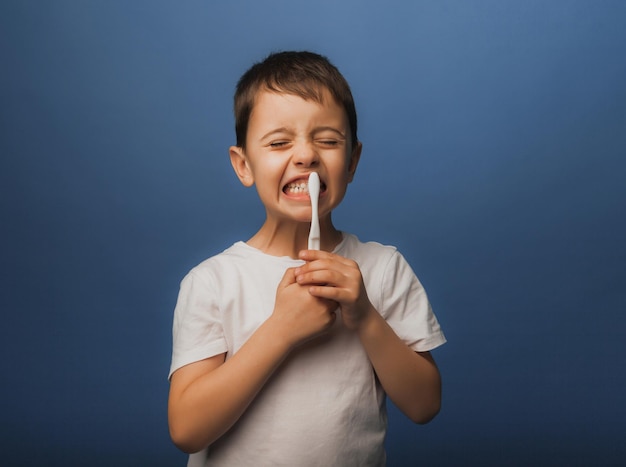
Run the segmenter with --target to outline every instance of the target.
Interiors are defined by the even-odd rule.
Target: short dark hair
[[[349,85],[346,80],[336,67],[324,56],[306,51],[285,51],[271,54],[262,61],[255,64],[246,72],[242,76],[237,84],[234,100],[235,125],[237,146],[245,148],[248,127],[256,96],[260,90],[266,90],[296,95],[304,99],[311,99],[317,102],[323,102],[323,90],[328,90],[337,103],[345,109],[350,127],[351,144],[354,149],[358,141],[357,134],[357,116],[353,97]]]

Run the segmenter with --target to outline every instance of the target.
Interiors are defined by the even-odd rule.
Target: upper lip
[[[299,175],[287,181],[284,185],[285,187],[293,183],[299,183],[304,182],[308,184],[308,179],[310,174],[302,174],[304,175]],[[320,176],[320,187],[325,187],[325,184],[322,178]]]

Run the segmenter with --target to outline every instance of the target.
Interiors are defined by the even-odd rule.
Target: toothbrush
[[[311,204],[312,211],[311,224],[308,242],[308,249],[313,250],[320,250],[320,230],[318,212],[318,203],[320,188],[320,181],[319,176],[316,172],[312,172],[309,176],[308,183],[308,188]]]

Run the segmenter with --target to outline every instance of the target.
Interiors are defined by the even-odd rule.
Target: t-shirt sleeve
[[[172,333],[173,337],[173,349],[169,377],[178,369],[185,365],[211,357],[227,351],[227,345],[222,326],[219,307],[216,299],[217,295],[212,288],[210,281],[192,270],[181,282],[177,303],[175,308]]]
[[[382,282],[382,308],[380,312],[399,337],[413,350],[422,352],[432,350],[447,341],[433,312],[425,290],[408,263],[396,249],[391,256],[386,266]]]

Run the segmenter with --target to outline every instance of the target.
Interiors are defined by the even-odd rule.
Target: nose
[[[307,142],[303,142],[294,146],[294,151],[292,159],[294,164],[303,167],[316,167],[319,163],[319,155],[315,147],[311,143]]]

